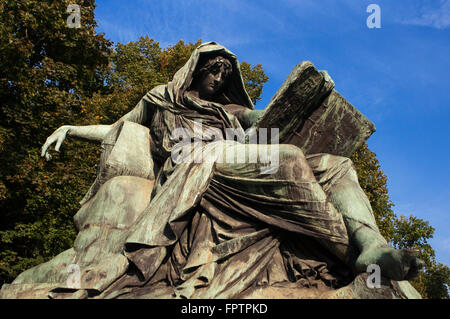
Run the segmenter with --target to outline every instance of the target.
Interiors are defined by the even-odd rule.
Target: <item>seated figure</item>
[[[408,280],[415,276],[422,265],[415,251],[395,249],[389,246],[378,230],[369,201],[359,185],[355,169],[350,159],[328,154],[305,155],[297,146],[286,144],[254,144],[226,139],[228,129],[243,131],[253,126],[263,112],[255,109],[244,87],[237,57],[227,49],[213,42],[208,42],[197,48],[189,60],[175,75],[171,82],[154,88],[143,97],[133,110],[111,125],[77,126],[62,126],[48,138],[42,149],[42,156],[51,159],[47,149],[54,144],[57,151],[67,136],[101,142],[104,149],[98,177],[74,219],[79,232],[74,247],[46,263],[25,271],[12,284],[3,286],[2,296],[49,297],[110,298],[234,298],[262,296],[254,293],[270,286],[280,289],[315,289],[323,292],[344,287],[372,264],[380,266],[383,277],[397,281]],[[267,172],[267,160],[261,154],[277,155],[277,167]],[[76,285],[69,282],[67,268],[71,265],[78,265]],[[116,164],[113,157],[132,164]]]

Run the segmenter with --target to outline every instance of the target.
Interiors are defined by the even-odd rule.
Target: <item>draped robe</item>
[[[104,274],[95,286],[83,285],[77,290],[99,298],[170,298],[174,297],[197,298],[234,298],[249,295],[259,287],[277,287],[286,288],[313,287],[327,290],[343,286],[353,278],[349,266],[327,248],[331,244],[346,251],[352,249],[343,218],[330,200],[331,188],[345,180],[357,181],[351,161],[346,158],[324,154],[304,155],[300,149],[291,145],[276,145],[279,156],[277,171],[272,174],[263,173],[261,168],[267,164],[259,159],[255,162],[227,163],[221,156],[233,150],[236,154],[264,151],[270,152],[274,145],[245,144],[234,141],[217,139],[207,133],[199,135],[195,128],[196,122],[200,120],[204,131],[225,133],[226,129],[242,129],[239,119],[227,110],[227,105],[234,104],[253,109],[253,104],[245,90],[238,62],[234,54],[218,44],[211,42],[197,48],[185,66],[176,73],[173,80],[166,85],[157,86],[145,95],[134,109],[113,125],[113,131],[127,120],[148,127],[151,138],[151,154],[157,174],[150,202],[137,216],[118,240],[122,249],[101,261],[86,263],[91,273]],[[224,90],[215,102],[201,100],[187,93],[197,65],[201,57],[212,54],[220,54],[229,58],[233,65],[233,73]],[[176,128],[185,128],[193,140],[200,141],[202,161],[186,160],[176,163],[171,156],[179,141],[173,136]],[[52,282],[52,288],[64,287],[60,267],[59,274],[52,276],[49,269],[57,263],[58,256],[46,268],[38,266],[19,276],[13,284]],[[64,266],[78,258],[76,250],[59,258]],[[99,190],[95,189],[87,194],[83,203],[96,200]],[[78,227],[83,226],[80,212],[74,217]],[[374,220],[364,224],[376,229]],[[367,202],[359,188],[358,196]],[[117,265],[113,272],[111,262]]]
[[[138,275],[125,276],[109,289],[113,294],[131,297],[142,296],[181,296],[189,298],[227,298],[239,296],[257,286],[292,284],[303,286],[320,285],[337,286],[345,281],[342,263],[319,244],[314,238],[349,245],[348,239],[343,219],[330,202],[324,190],[346,173],[350,166],[347,159],[324,154],[305,157],[298,148],[288,145],[279,146],[279,168],[276,174],[261,174],[262,162],[228,163],[219,155],[233,150],[236,154],[259,152],[258,148],[271,148],[271,145],[251,145],[225,140],[216,141],[203,131],[219,132],[225,137],[227,128],[243,130],[238,119],[227,111],[224,105],[191,97],[186,92],[198,58],[194,54],[190,61],[175,76],[173,81],[166,86],[157,87],[146,95],[126,119],[143,123],[148,109],[153,109],[150,131],[154,153],[153,158],[162,165],[150,205],[130,230],[125,246],[125,255],[136,268]],[[228,51],[213,44],[205,47],[205,52],[227,55],[234,63],[234,77],[221,98],[226,103],[253,107],[244,89],[236,58]],[[185,128],[193,140],[202,141],[201,152],[203,159],[175,164],[170,156],[176,143],[173,132],[178,128]],[[161,281],[171,289],[158,291],[153,285]],[[203,130],[201,136],[195,129],[195,122],[200,120]],[[329,271],[342,271],[338,276]],[[314,176],[311,166],[315,168]]]

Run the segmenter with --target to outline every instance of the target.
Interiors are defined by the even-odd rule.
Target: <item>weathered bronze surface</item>
[[[60,145],[67,136],[103,142],[98,177],[84,198],[74,219],[78,232],[74,247],[45,263],[23,272],[9,285],[5,284],[0,291],[0,298],[386,298],[421,298],[407,281],[421,265],[414,252],[396,250],[390,247],[378,231],[369,201],[359,185],[355,170],[348,156],[374,132],[374,125],[334,90],[334,83],[325,71],[317,71],[309,61],[296,67],[264,111],[256,111],[245,89],[236,56],[225,48],[213,42],[202,44],[167,85],[158,86],[147,93],[133,110],[111,125],[97,125],[85,127],[64,126],[55,131],[43,146],[42,155],[48,159],[48,148],[53,144]],[[241,130],[249,128],[280,128],[280,144],[252,144],[223,139],[228,129]],[[366,286],[366,267],[374,263],[381,267],[383,278],[381,287],[373,289]],[[265,157],[252,156],[266,153],[277,156],[276,167],[268,173]],[[173,158],[184,147],[196,147],[197,152]],[[181,144],[178,137],[180,127],[190,137]],[[229,154],[233,158],[243,155],[243,161],[227,161]],[[74,265],[79,272],[67,273]],[[201,119],[202,133],[196,127]]]

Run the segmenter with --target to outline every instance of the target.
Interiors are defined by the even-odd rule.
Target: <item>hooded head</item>
[[[205,61],[200,61],[193,75],[193,79],[189,89],[190,90],[196,91],[201,98],[210,101],[221,102],[227,104],[227,100],[221,101],[223,97],[222,93],[224,88],[226,88],[233,71],[232,65],[229,59],[220,55],[210,57],[206,57]]]
[[[224,47],[214,42],[208,42],[201,45],[194,50],[190,58],[184,66],[176,72],[173,79],[168,85],[169,90],[177,104],[183,105],[185,92],[195,87],[200,87],[205,90],[205,94],[213,98],[212,102],[218,102],[222,104],[238,104],[253,109],[253,104],[245,89],[239,63],[235,55]]]

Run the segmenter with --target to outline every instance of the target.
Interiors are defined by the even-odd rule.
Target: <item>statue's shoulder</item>
[[[156,107],[161,106],[165,106],[167,107],[168,105],[173,103],[173,98],[171,94],[167,84],[163,85],[160,85],[156,86],[148,91],[142,100],[146,101],[147,108],[149,107],[152,109],[156,109]]]
[[[168,90],[168,85],[166,84],[162,84],[154,87],[147,92],[146,96],[151,96],[162,97],[166,95]]]

